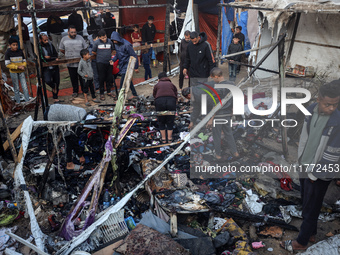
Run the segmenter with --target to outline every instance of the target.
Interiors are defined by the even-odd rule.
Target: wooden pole
[[[41,69],[41,63],[38,45],[37,23],[36,21],[35,12],[32,12],[31,13],[33,33],[34,47],[34,52],[36,56],[36,61],[35,59],[36,64],[37,78],[38,83],[37,90],[37,102],[35,110],[34,120],[36,121],[37,119],[38,110],[39,106],[39,98],[40,96],[42,107],[43,114],[45,111],[45,105],[47,108],[48,104],[46,90],[45,93],[45,98],[44,98],[42,90],[40,71]],[[35,0],[33,0],[33,10],[35,11]]]
[[[58,145],[62,138],[62,134],[61,132],[58,136],[57,140],[57,144],[53,147],[52,151],[47,163],[42,177],[42,181],[40,182],[38,194],[39,194],[39,197],[41,197],[41,194],[44,188],[47,181],[49,175],[49,171],[53,162],[55,156],[58,149]]]
[[[0,116],[3,122],[3,126],[4,126],[6,132],[7,140],[9,143],[10,150],[14,161],[16,163],[18,163],[18,160],[17,153],[14,146],[13,141],[11,137],[5,116],[5,115],[3,111],[2,105],[0,102]]]
[[[280,36],[282,40],[279,39],[278,50],[279,71],[279,79],[280,89],[282,92],[282,89],[284,86],[285,71],[284,56],[284,48],[285,44],[284,42],[284,38],[286,35],[285,33],[284,35],[280,35]],[[287,134],[287,130],[285,126],[283,126],[281,127],[282,139],[282,147],[284,156],[287,157],[288,153]],[[281,121],[281,122],[285,120],[287,118],[281,113],[281,117],[280,115]],[[282,98],[279,99],[282,100]],[[282,106],[282,101],[281,104]],[[282,38],[283,36],[283,40]]]
[[[295,40],[298,27],[301,15],[301,13],[297,13],[296,16],[297,14],[296,18],[293,32],[289,48],[287,55],[286,62],[287,64],[290,60],[290,57],[292,52]]]
[[[167,72],[167,68],[169,55],[168,44],[169,38],[169,34],[170,16],[170,6],[169,1],[167,1],[168,3],[166,8],[165,25],[164,45],[163,50],[164,48],[164,53],[163,70],[165,72]]]
[[[199,15],[198,6],[197,4],[193,4],[193,13],[195,25],[195,31],[199,33],[200,32],[199,23]]]
[[[218,25],[217,36],[216,53],[215,57],[216,63],[217,68],[219,66],[219,62],[220,44],[221,40],[222,24],[222,6],[219,5],[218,8]]]
[[[27,62],[28,60],[27,50],[26,52],[25,50],[23,38],[22,31],[22,27],[21,14],[19,14],[17,15],[18,23],[19,36],[21,48],[23,50],[26,60]],[[28,64],[25,69],[26,74],[27,78],[27,80],[30,96],[33,97],[33,93],[32,86],[29,75],[28,66]],[[16,4],[17,10],[20,10],[19,0],[16,0]]]

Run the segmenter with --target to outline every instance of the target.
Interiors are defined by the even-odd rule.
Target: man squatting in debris
[[[217,125],[213,128],[212,125],[214,118],[222,118],[226,119],[230,121],[232,113],[232,100],[229,100],[209,121],[206,126],[208,128],[212,127],[214,148],[215,148],[215,157],[218,161],[222,159],[221,146],[221,134],[223,130],[225,140],[227,142],[229,149],[232,154],[232,158],[235,159],[239,157],[239,155],[230,125]],[[193,121],[198,119],[200,113],[201,107],[201,97],[202,93],[206,93],[200,88],[206,88],[206,85],[198,85],[200,86],[189,88],[189,87],[182,89],[182,95],[186,98],[192,100],[193,110],[191,114],[191,120],[189,128],[193,127],[194,123]],[[210,71],[210,77],[214,80],[205,84],[210,86],[215,87],[215,84],[224,83],[228,83],[223,76],[222,69],[215,67]],[[229,89],[218,89],[214,88],[220,96],[222,99],[229,93]],[[210,97],[207,101],[207,112],[211,111],[211,109],[216,105]]]
[[[296,250],[305,250],[309,241],[314,243],[317,230],[317,223],[325,194],[331,181],[335,177],[335,173],[339,174],[340,142],[340,112],[337,108],[340,98],[339,87],[340,81],[336,80],[324,85],[320,87],[317,102],[311,105],[308,110],[312,115],[306,116],[300,138],[298,152],[298,160],[304,172],[300,173],[300,188],[302,203],[302,214],[303,220],[297,240],[288,240],[279,244],[285,249],[292,252]]]
[[[83,164],[85,163],[85,159],[83,155],[84,151],[82,147],[79,144],[79,136],[81,133],[83,128],[78,128],[75,126],[73,126],[70,131],[65,132],[64,136],[66,143],[66,160],[67,164],[66,166],[66,170],[72,170],[77,171],[83,169]],[[44,114],[48,121],[74,121],[79,122],[83,120],[88,120],[96,117],[86,112],[86,110],[82,108],[70,105],[60,104],[54,104],[47,107],[47,108]],[[73,151],[78,157],[81,165],[74,164],[73,159]],[[96,125],[84,125],[85,129],[86,128],[96,129]]]

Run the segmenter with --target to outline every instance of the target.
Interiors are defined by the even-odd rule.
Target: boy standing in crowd
[[[111,97],[115,97],[111,94],[112,80],[112,65],[110,65],[111,56],[114,49],[114,48],[113,44],[110,39],[108,39],[105,31],[101,29],[98,33],[98,40],[94,42],[92,53],[96,56],[98,75],[99,75],[100,93],[100,100],[105,100],[104,91],[104,84],[106,81],[106,85],[107,95]]]
[[[228,57],[228,60],[230,60],[229,65],[229,80],[231,81],[235,81],[236,79],[237,64],[233,63],[235,61],[239,62],[241,60],[241,56],[239,53],[239,55]],[[232,41],[232,42],[229,46],[227,55],[242,51],[242,47],[239,43],[239,39],[237,35],[235,35],[235,36]]]
[[[152,53],[152,45],[151,43],[151,48],[149,50],[145,49],[143,51],[142,57],[144,69],[145,69],[145,79],[146,81],[149,77],[151,79],[152,77],[151,70],[150,66],[151,62],[150,58]]]
[[[133,27],[134,31],[131,35],[132,43],[133,47],[137,47],[142,45],[141,44],[142,38],[139,30],[139,26],[140,25],[136,24]],[[136,53],[138,57],[139,65],[141,65],[140,59],[141,55],[141,50],[136,50],[135,53]]]
[[[142,29],[142,40],[145,45],[152,43],[153,43],[156,33],[156,28],[154,24],[153,25],[154,19],[154,17],[149,15],[148,20],[143,26]]]
[[[92,96],[93,102],[98,103],[100,102],[96,97],[93,82],[94,74],[91,65],[91,54],[90,56],[88,49],[84,49],[80,51],[81,59],[78,66],[78,74],[80,75],[83,80],[83,91],[85,100],[85,104],[86,106],[90,106],[91,105],[88,101],[87,95],[89,88]]]
[[[29,101],[29,95],[25,77],[25,73],[24,73],[26,65],[26,60],[24,56],[22,49],[18,49],[18,42],[15,38],[10,38],[9,41],[10,48],[6,50],[5,57],[5,64],[8,69],[9,69],[14,89],[16,103],[20,103],[19,85],[19,81],[20,81],[24,96],[26,102]]]
[[[95,90],[99,92],[99,78],[98,74],[96,58],[93,55],[92,48],[93,50],[94,42],[99,39],[98,38],[97,32],[92,33],[94,34],[89,35],[88,40],[89,38],[89,52],[92,57],[91,65],[93,70],[94,76],[94,86]]]

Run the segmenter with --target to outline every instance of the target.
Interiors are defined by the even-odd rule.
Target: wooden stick
[[[42,181],[40,183],[39,190],[38,192],[40,198],[41,196],[41,194],[44,188],[47,181],[49,175],[49,171],[53,162],[53,160],[55,156],[58,149],[58,145],[62,138],[62,133],[60,133],[57,139],[57,143],[53,148],[50,156],[47,163],[42,177]]]
[[[10,135],[13,142],[18,138],[21,132],[21,128],[23,124],[23,121],[15,130],[11,135]],[[4,151],[6,151],[9,147],[9,143],[7,139],[3,144]]]
[[[3,125],[5,128],[7,139],[9,143],[9,145],[13,159],[15,163],[18,163],[18,159],[16,151],[14,146],[13,141],[11,137],[5,116],[4,112],[3,111],[2,104],[0,104],[0,116],[3,122]]]
[[[28,55],[26,54],[27,52],[25,50],[23,38],[22,31],[22,25],[21,16],[19,13],[17,19],[18,20],[18,24],[19,36],[21,48],[22,49],[25,56],[26,62],[28,61]],[[30,96],[33,97],[33,92],[31,83],[28,70],[28,68],[26,65],[25,71],[27,78],[27,80]],[[16,0],[16,4],[17,10],[20,10],[19,0]]]

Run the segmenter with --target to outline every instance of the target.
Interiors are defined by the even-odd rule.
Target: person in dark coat
[[[111,39],[114,44],[114,49],[116,50],[116,54],[110,62],[111,66],[112,65],[118,60],[119,60],[119,67],[121,76],[120,87],[121,88],[122,88],[125,77],[127,70],[128,65],[130,56],[132,56],[136,58],[135,68],[135,72],[138,73],[139,71],[138,69],[139,65],[138,61],[138,57],[133,48],[130,42],[129,42],[121,37],[118,33],[114,31],[111,35]],[[137,93],[133,84],[132,80],[131,79],[130,87],[133,97],[137,97]]]
[[[143,50],[142,57],[143,66],[145,70],[145,79],[146,81],[149,77],[150,79],[152,78],[152,74],[150,66],[151,62],[151,57],[153,48],[151,43],[151,48],[149,50],[145,49]]]
[[[70,16],[68,18],[68,26],[74,25],[73,26],[76,28],[77,34],[83,36],[83,20],[81,15],[79,14],[74,10]]]
[[[186,58],[187,48],[190,42],[190,31],[186,30],[188,31],[185,31],[184,36],[185,38],[181,40],[180,47],[179,46],[180,60],[180,70],[179,79],[179,83],[180,93],[183,87],[183,83],[184,77],[185,77],[183,73],[184,65]]]
[[[239,55],[228,57],[228,60],[230,60],[229,65],[229,77],[230,81],[235,81],[236,79],[236,73],[238,64],[232,63],[235,61],[239,62],[241,60],[241,56],[239,53]],[[238,36],[235,35],[235,36],[232,41],[232,42],[229,46],[227,55],[242,51],[242,46],[240,45]]]
[[[206,80],[210,76],[210,72],[215,66],[215,61],[212,50],[211,46],[207,41],[207,36],[205,32],[199,34],[196,32],[191,32],[190,37],[192,41],[188,44],[186,58],[184,65],[183,74],[185,75],[189,74],[190,80],[191,85],[197,85],[199,80]]]
[[[156,33],[156,28],[154,24],[153,25],[154,19],[154,17],[149,15],[148,20],[143,26],[142,29],[142,42],[146,45],[154,42],[154,40]]]
[[[50,35],[52,39],[52,43],[55,48],[58,49],[59,49],[59,45],[62,38],[62,34],[64,31],[64,23],[60,18],[60,17],[53,14],[51,15],[50,15],[47,21],[47,31],[48,35]]]
[[[95,33],[96,35],[100,29],[100,26],[96,24],[95,20],[92,16],[90,19],[90,26],[87,27],[87,31],[89,35],[91,35]]]
[[[237,36],[239,38],[239,42],[242,47],[242,50],[244,50],[245,44],[245,35],[241,32],[242,30],[242,26],[237,26],[235,30],[235,35],[233,36]],[[237,69],[237,73],[241,72],[240,71],[241,65],[238,65]],[[240,61],[242,61],[242,63],[245,57],[244,53],[242,56],[241,54],[241,57]]]
[[[43,67],[42,74],[43,72],[43,76],[45,83],[51,87],[54,101],[54,103],[58,103],[63,101],[58,99],[59,86],[60,82],[60,75],[59,68],[58,64],[53,66],[47,67]],[[40,34],[39,37],[40,42],[39,47],[39,52],[41,60],[46,63],[49,62],[56,60],[58,57],[58,53],[55,48],[53,44],[49,41],[48,36],[45,34]]]
[[[155,86],[153,91],[153,95],[155,99],[155,103],[156,111],[176,111],[177,95],[177,89],[176,87],[167,76],[166,72],[161,72],[158,76],[159,81]],[[173,140],[172,136],[175,117],[175,115],[167,115],[165,116],[158,116],[158,121],[159,127],[161,134],[163,143],[172,142]]]
[[[104,21],[104,25],[103,27],[109,39],[112,33],[112,32],[116,31],[116,21],[114,15],[109,12],[106,12],[105,15]]]

